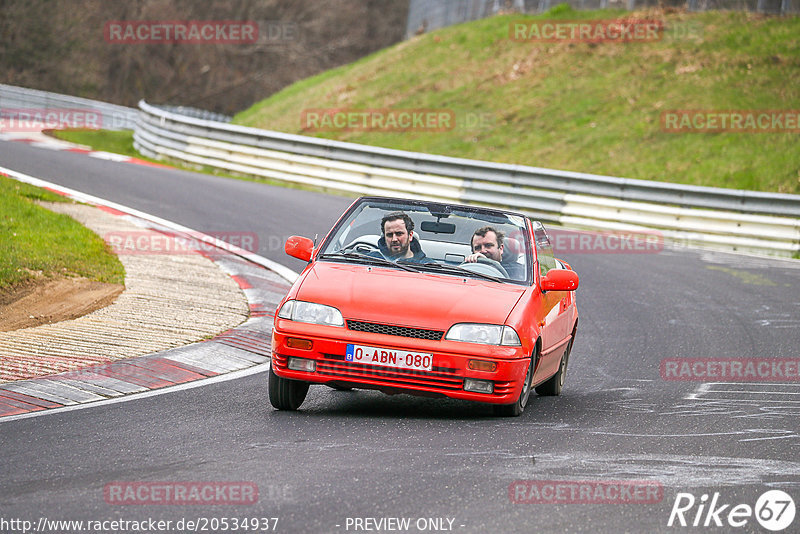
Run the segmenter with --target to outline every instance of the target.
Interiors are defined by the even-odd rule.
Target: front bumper
[[[272,345],[272,364],[274,372],[280,377],[334,386],[376,389],[388,394],[404,393],[423,396],[446,397],[496,404],[510,404],[518,400],[530,358],[525,357],[523,347],[500,347],[448,341],[436,341],[353,331],[343,327],[332,327],[304,324],[278,319],[273,330]],[[427,353],[433,354],[432,371],[424,371],[355,363],[345,360],[346,348],[351,344]],[[468,378],[493,382],[493,393],[478,393],[464,390],[464,381]],[[314,372],[292,370],[287,367],[290,356],[313,360],[317,364]],[[471,359],[496,362],[497,368],[494,372],[473,370],[466,367]],[[310,340],[313,346],[308,350],[288,347],[287,338]]]

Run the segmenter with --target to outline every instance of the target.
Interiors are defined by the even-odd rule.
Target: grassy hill
[[[800,194],[800,133],[669,133],[662,128],[661,113],[672,110],[800,110],[800,17],[770,17],[740,12],[576,11],[560,6],[537,17],[509,14],[442,29],[399,44],[352,63],[296,83],[238,114],[233,122],[244,125],[414,151],[642,179]],[[510,22],[558,19],[611,19],[625,16],[664,20],[663,38],[654,42],[588,43],[514,41],[508,37]],[[311,131],[303,126],[303,111],[322,108],[369,109],[384,108],[445,110],[454,114],[456,127],[446,131]]]

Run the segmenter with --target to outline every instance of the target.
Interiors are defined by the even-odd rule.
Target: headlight
[[[513,346],[522,346],[518,335],[513,328],[507,326],[487,324],[469,323],[459,323],[451,327],[444,338],[448,340],[492,345]]]
[[[330,306],[309,302],[294,300],[289,300],[282,306],[277,315],[280,318],[299,322],[335,326],[344,326],[343,316],[339,310]]]

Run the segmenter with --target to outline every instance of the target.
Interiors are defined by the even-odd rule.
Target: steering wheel
[[[490,266],[496,270],[501,273],[504,278],[509,278],[508,272],[506,270],[498,261],[489,258],[482,255],[479,255],[477,259],[477,264],[484,264]],[[460,267],[465,268],[470,265],[475,263],[469,262],[465,262],[460,265]]]
[[[353,251],[361,253],[368,253],[377,251],[380,252],[379,247],[368,242],[354,242],[347,246],[342,249],[343,252],[349,252]]]

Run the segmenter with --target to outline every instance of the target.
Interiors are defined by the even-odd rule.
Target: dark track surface
[[[705,531],[666,526],[677,493],[720,493],[720,504],[753,504],[766,489],[783,488],[800,505],[799,382],[736,388],[739,392],[695,394],[703,383],[661,380],[658,366],[663,358],[797,357],[800,339],[800,263],[669,248],[658,254],[623,255],[575,254],[563,256],[582,277],[578,297],[580,324],[563,396],[535,399],[520,419],[497,419],[484,407],[462,402],[313,388],[300,413],[276,412],[269,406],[265,374],[129,402],[0,423],[0,508],[4,519],[169,519],[279,517],[278,532],[347,532],[347,518],[452,518],[455,532],[624,532]],[[285,235],[324,233],[350,199],[241,181],[109,162],[0,141],[0,165],[200,229],[258,232],[261,254],[298,270],[281,251]],[[103,486],[114,481],[252,481],[260,487],[258,504],[234,506],[117,506],[104,502]],[[508,486],[516,480],[539,480],[653,480],[663,484],[663,501],[655,504],[512,504]],[[765,532],[753,518],[739,532]],[[686,517],[693,521],[697,506]]]

